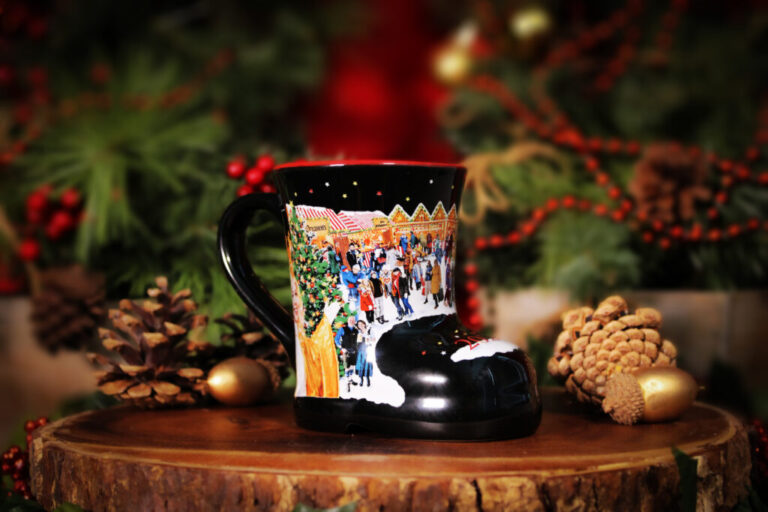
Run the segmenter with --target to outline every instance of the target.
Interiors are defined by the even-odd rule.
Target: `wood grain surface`
[[[315,507],[331,507],[357,501],[358,510],[670,510],[677,507],[679,476],[670,448],[676,446],[698,460],[698,505],[710,510],[731,508],[745,492],[749,474],[749,446],[743,427],[733,416],[716,408],[698,403],[677,421],[663,424],[620,426],[603,417],[586,413],[559,390],[545,390],[543,422],[534,436],[516,440],[470,443],[387,438],[368,433],[349,435],[312,432],[295,427],[289,404],[237,409],[227,408],[148,411],[120,408],[74,415],[39,430],[32,444],[31,463],[33,493],[47,509],[68,500],[91,510],[292,510],[298,502]]]

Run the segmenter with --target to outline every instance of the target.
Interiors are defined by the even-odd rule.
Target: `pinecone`
[[[109,317],[116,331],[100,327],[99,332],[104,348],[118,354],[124,362],[114,362],[99,354],[89,354],[92,360],[110,368],[98,374],[99,389],[103,392],[138,406],[148,408],[197,403],[206,395],[205,373],[202,369],[189,366],[190,353],[188,335],[191,330],[206,325],[205,316],[195,314],[197,306],[187,289],[173,294],[169,293],[167,279],[159,276],[156,281],[158,287],[149,289],[147,293],[152,300],[146,300],[140,305],[128,299],[120,300],[119,309],[109,311]]]
[[[637,203],[637,214],[645,216],[651,221],[674,222],[689,220],[695,215],[695,201],[710,199],[711,193],[705,185],[707,170],[706,160],[702,156],[692,154],[675,145],[667,144],[658,144],[649,146],[635,166],[633,177],[628,185],[628,190]]]
[[[40,282],[43,289],[32,298],[32,322],[35,335],[39,343],[49,351],[55,352],[61,349],[71,349],[92,348],[95,344],[97,326],[103,322],[106,313],[105,300],[105,283],[103,274],[86,271],[80,264],[71,266],[51,268],[42,272]]]
[[[606,298],[596,309],[584,307],[566,312],[563,316],[563,330],[556,340],[553,357],[548,361],[548,371],[554,377],[564,380],[567,391],[575,395],[579,401],[600,405],[605,395],[605,386],[610,375],[621,373],[631,373],[634,369],[655,366],[674,366],[677,353],[676,347],[670,341],[662,339],[658,331],[661,321],[661,314],[653,308],[640,308],[630,315],[625,300],[617,295]]]
[[[213,321],[227,327],[227,332],[221,335],[221,345],[215,345],[205,342],[190,341],[189,349],[195,352],[198,366],[207,370],[223,360],[235,357],[242,356],[257,360],[266,368],[277,384],[288,376],[290,369],[287,353],[276,337],[266,330],[263,324],[250,310],[247,316],[229,313]]]

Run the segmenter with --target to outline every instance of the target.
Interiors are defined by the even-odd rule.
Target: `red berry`
[[[265,173],[269,172],[275,167],[275,162],[274,158],[270,155],[262,155],[257,159],[256,166]]]
[[[562,206],[565,208],[569,209],[574,207],[576,203],[576,199],[572,196],[568,195],[562,198]]]
[[[526,236],[530,236],[535,232],[536,228],[537,227],[535,223],[529,222],[527,222],[522,224],[521,229],[522,233]]]
[[[625,151],[629,154],[635,154],[639,152],[640,148],[640,144],[636,141],[628,141],[626,145]]]
[[[700,239],[702,234],[702,229],[700,225],[698,224],[694,224],[688,236],[690,240],[696,241]]]
[[[737,178],[741,180],[745,180],[749,178],[750,174],[750,173],[749,169],[745,166],[744,165],[740,165],[736,167],[735,173]]]
[[[475,313],[469,316],[469,327],[476,330],[482,327],[482,317],[479,313]]]
[[[230,178],[234,179],[238,179],[242,176],[245,171],[245,161],[241,158],[236,158],[228,163],[227,168],[227,174]]]
[[[36,240],[32,239],[25,239],[19,244],[18,251],[18,255],[21,260],[29,262],[37,260],[40,256],[41,250],[40,244]]]
[[[504,238],[500,235],[499,234],[495,234],[490,237],[489,242],[491,246],[492,247],[497,248],[502,246],[504,242]]]
[[[709,219],[716,219],[719,214],[718,210],[716,208],[712,207],[707,210],[707,215]]]
[[[467,263],[464,267],[464,273],[469,277],[476,275],[477,271],[477,265],[474,263]]]
[[[27,459],[24,457],[18,457],[14,462],[12,466],[12,470],[15,472],[23,473],[27,468]]]
[[[728,198],[727,192],[721,191],[715,195],[715,199],[717,203],[723,204],[727,202]]]
[[[683,233],[683,229],[681,226],[677,225],[673,226],[670,230],[670,235],[674,238],[679,238],[681,237]]]
[[[621,196],[621,191],[622,190],[617,187],[611,187],[609,191],[609,195],[611,198],[615,200],[620,198]]]
[[[649,231],[645,231],[642,236],[643,236],[643,241],[646,243],[650,243],[653,241],[654,237],[653,233]]]
[[[618,152],[621,148],[622,144],[620,140],[616,139],[612,139],[607,142],[606,147],[606,148],[609,152],[614,153]]]
[[[598,170],[599,168],[599,163],[597,159],[593,157],[590,157],[586,159],[585,164],[586,169],[590,172],[594,172]]]
[[[33,437],[31,433],[27,434],[26,434],[25,438],[27,446],[29,447],[30,443],[31,445],[32,439]]]
[[[481,237],[479,237],[474,241],[474,245],[476,249],[481,250],[485,249],[487,247],[487,243],[488,243],[486,239]]]
[[[246,183],[252,186],[256,186],[262,183],[264,179],[265,175],[264,171],[263,171],[257,167],[251,167],[245,174],[245,179]]]
[[[594,206],[594,213],[599,216],[603,216],[607,214],[608,210],[607,206],[603,204],[599,204]]]
[[[662,250],[666,250],[670,248],[671,243],[669,239],[667,238],[661,238],[659,241],[659,245]]]
[[[765,171],[760,173],[758,177],[758,181],[760,184],[764,185],[768,184],[768,171]]]
[[[729,175],[726,175],[721,178],[721,183],[724,188],[728,188],[732,186],[734,181],[733,177]]]
[[[240,197],[249,194],[253,193],[253,188],[249,185],[245,184],[245,185],[240,186],[237,191],[237,196]]]
[[[597,184],[603,186],[609,183],[610,179],[610,177],[605,173],[597,173],[595,179]]]
[[[587,144],[590,150],[595,151],[599,151],[602,147],[603,143],[601,139],[596,137],[595,137],[588,140]],[[595,161],[595,165],[597,162],[595,159],[591,159]]]
[[[271,183],[263,182],[259,187],[260,192],[265,193],[271,193],[273,194],[277,192],[277,191],[276,187],[272,184]]]
[[[621,202],[620,209],[625,212],[628,212],[632,210],[633,205],[631,201],[627,199],[626,199]]]
[[[733,169],[734,163],[728,160],[723,160],[719,162],[719,168],[724,172],[729,172]]]
[[[27,197],[26,201],[26,205],[27,211],[41,211],[45,209],[48,205],[48,201],[46,195],[38,191],[32,193]]]
[[[532,217],[535,221],[539,222],[543,220],[546,216],[546,214],[544,210],[540,208],[539,208],[532,210]]]
[[[468,293],[472,294],[476,292],[479,288],[479,284],[477,281],[473,280],[468,280],[465,284],[465,288]]]
[[[49,418],[44,416],[42,416],[37,419],[37,425],[38,427],[42,427],[48,424],[49,422]]]
[[[28,434],[37,428],[37,424],[35,420],[29,420],[25,422],[24,429]]]
[[[623,221],[626,215],[624,211],[620,210],[616,209],[618,210],[614,210],[611,214],[611,218],[616,222],[620,222]]]
[[[658,220],[654,220],[652,223],[652,227],[655,231],[659,232],[662,231],[664,226],[662,221]]]
[[[546,202],[546,209],[549,211],[553,211],[557,209],[559,205],[558,199],[554,198],[549,198]]]
[[[69,211],[65,210],[56,210],[52,215],[50,220],[50,224],[59,228],[60,230],[65,231],[72,229],[75,225],[75,221],[73,217]]]
[[[81,198],[80,194],[78,190],[74,188],[68,188],[61,194],[60,198],[60,202],[63,207],[71,210],[76,208],[80,205]]]
[[[515,244],[519,243],[521,237],[519,232],[515,231],[511,231],[511,232],[507,234],[507,241],[511,244]]]
[[[751,230],[755,230],[759,228],[759,220],[755,218],[752,218],[747,221],[747,227]]]
[[[731,237],[736,237],[740,234],[741,230],[740,226],[736,224],[735,224],[728,226],[728,235]]]
[[[468,309],[472,310],[476,310],[480,305],[480,300],[476,296],[472,296],[467,299],[466,304]]]
[[[591,202],[587,199],[583,199],[579,201],[579,209],[582,211],[588,211],[591,207]]]
[[[719,229],[715,228],[709,230],[708,235],[708,239],[711,241],[717,241],[721,238],[721,233]]]

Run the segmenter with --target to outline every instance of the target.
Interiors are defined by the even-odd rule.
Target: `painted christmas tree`
[[[291,207],[289,216],[290,224],[290,240],[292,255],[293,269],[304,311],[304,327],[306,336],[312,336],[318,324],[322,320],[325,308],[331,300],[342,300],[342,292],[337,288],[338,276],[331,273],[329,262],[324,258],[323,250],[313,244],[308,231],[304,229],[303,221],[298,217],[295,208]],[[335,331],[340,321],[343,326],[345,317],[350,312],[346,304],[339,312],[333,323]]]

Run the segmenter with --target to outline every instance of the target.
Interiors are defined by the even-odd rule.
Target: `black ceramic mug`
[[[251,309],[282,342],[294,362],[297,378],[294,406],[298,425],[306,428],[341,432],[361,428],[400,436],[463,439],[486,439],[525,436],[534,432],[540,421],[541,407],[533,368],[526,355],[511,342],[486,338],[463,327],[457,318],[454,299],[456,238],[459,202],[466,172],[462,166],[407,162],[366,161],[335,161],[279,165],[273,175],[278,194],[249,194],[238,199],[224,212],[219,229],[219,246],[223,265],[234,287]],[[292,314],[283,308],[258,279],[246,257],[246,230],[256,210],[269,210],[280,218],[285,228],[293,297]]]

